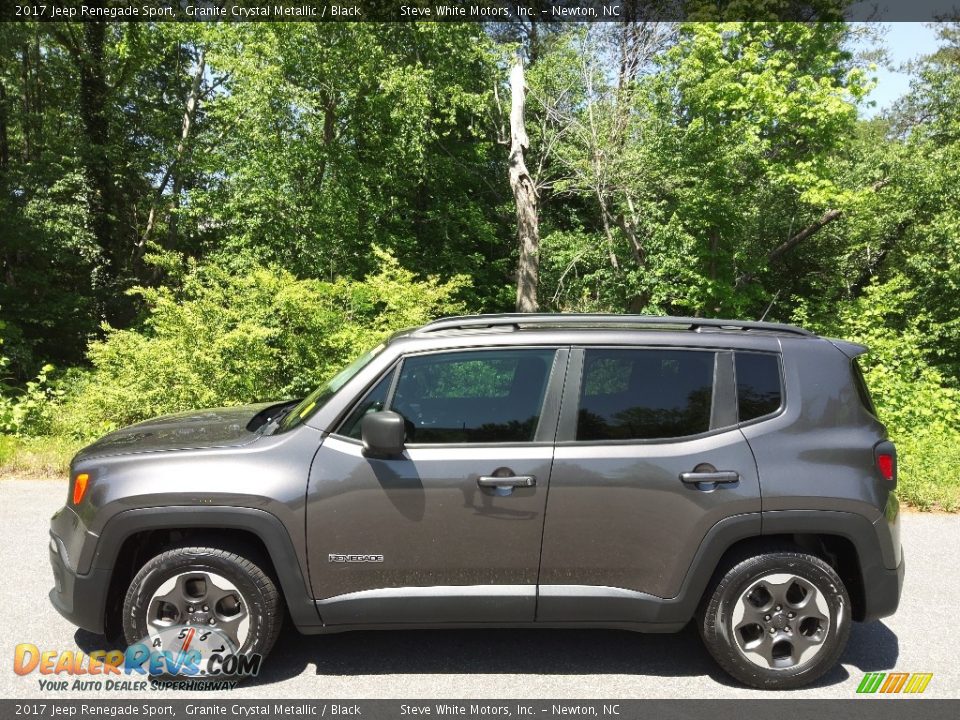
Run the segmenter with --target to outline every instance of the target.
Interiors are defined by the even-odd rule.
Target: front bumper
[[[81,574],[74,571],[69,565],[64,544],[56,535],[51,532],[49,554],[54,576],[54,587],[49,594],[50,601],[59,613],[72,623],[81,628],[97,634],[104,634],[104,614],[111,576],[110,569],[91,568],[89,573]]]
[[[900,564],[894,569],[890,569],[876,565],[864,570],[863,576],[865,605],[863,621],[870,621],[889,616],[895,613],[898,607],[902,591],[905,572],[905,559],[901,550],[900,557]]]

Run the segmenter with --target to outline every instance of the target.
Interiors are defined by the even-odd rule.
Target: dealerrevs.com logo
[[[263,657],[258,654],[239,654],[226,634],[211,628],[172,625],[160,631],[152,631],[149,637],[122,650],[72,651],[42,650],[32,643],[19,643],[14,650],[14,672],[21,676],[38,674],[39,689],[43,691],[133,691],[153,689],[222,690],[235,688],[240,680],[258,675]]]
[[[924,692],[933,677],[933,673],[873,672],[865,675],[857,689],[857,694],[919,694]]]

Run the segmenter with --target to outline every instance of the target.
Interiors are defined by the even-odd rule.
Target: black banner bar
[[[397,720],[451,718],[466,720],[576,720],[580,718],[607,720],[747,720],[754,718],[775,718],[779,720],[808,720],[812,718],[838,718],[853,720],[936,720],[960,717],[960,700],[892,699],[873,696],[856,699],[826,700],[453,700],[235,700],[221,697],[217,699],[177,700],[0,700],[0,718],[246,718],[250,720]]]
[[[321,22],[364,21],[393,22],[595,22],[662,21],[940,21],[960,18],[960,0],[490,0],[4,0],[0,5],[0,22],[111,21],[134,22],[206,22],[229,21],[274,22]]]

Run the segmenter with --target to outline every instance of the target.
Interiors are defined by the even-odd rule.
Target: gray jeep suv
[[[786,325],[690,318],[601,315],[494,315],[448,318],[393,335],[303,400],[192,412],[158,418],[107,435],[80,452],[73,461],[67,504],[52,517],[50,553],[56,584],[49,597],[65,618],[90,631],[166,648],[189,628],[214,630],[243,657],[269,652],[286,613],[301,633],[316,634],[375,628],[593,627],[671,633],[694,620],[710,653],[735,679],[760,688],[790,688],[812,682],[839,661],[853,621],[871,621],[897,610],[904,570],[900,541],[895,449],[877,417],[855,359],[867,348]]]

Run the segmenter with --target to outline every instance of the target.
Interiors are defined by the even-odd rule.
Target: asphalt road
[[[644,635],[618,631],[512,630],[358,632],[310,638],[286,628],[257,680],[231,691],[230,697],[243,698],[709,698],[775,697],[779,694],[740,688],[714,665],[691,627],[676,635]],[[906,589],[896,616],[866,625],[855,624],[841,664],[813,687],[781,694],[790,697],[851,698],[865,671],[934,672],[924,697],[960,697],[960,665],[955,661],[960,638],[957,610],[960,593],[960,516],[905,514],[903,539],[907,561]],[[44,649],[89,651],[108,648],[105,638],[79,631],[58,615],[46,598],[53,581],[47,558],[48,518],[67,496],[64,481],[0,480],[0,603],[6,622],[0,623],[0,697],[10,699],[46,697],[72,698],[203,697],[200,693],[171,692],[119,693],[41,692],[37,674],[20,677],[13,672],[14,646],[25,641]]]

